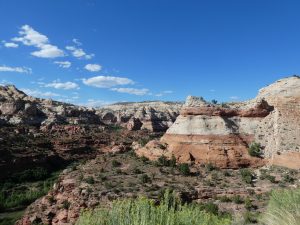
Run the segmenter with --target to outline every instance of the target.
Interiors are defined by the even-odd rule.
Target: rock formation
[[[179,162],[192,162],[200,164],[212,163],[221,168],[237,168],[251,166],[257,167],[269,161],[270,163],[293,168],[300,168],[300,78],[296,76],[280,80],[269,86],[260,90],[258,96],[254,99],[249,101],[238,103],[223,104],[219,105],[206,102],[203,98],[189,96],[174,124],[168,129],[165,135],[161,138],[161,142],[168,144],[167,148],[160,149],[161,144],[157,145],[151,142],[141,149],[137,150],[137,154],[146,156],[152,159],[155,159],[163,154],[167,156],[174,154]],[[248,152],[249,145],[254,142],[259,143],[262,149],[263,155],[265,159],[250,156]]]
[[[153,131],[166,131],[173,123],[176,119],[179,114],[180,110],[183,104],[179,102],[159,102],[153,101],[155,102],[126,103],[119,103],[103,107],[97,110],[97,113],[100,117],[103,122],[107,124],[113,124],[120,125],[126,127],[130,130],[134,130],[145,129]]]

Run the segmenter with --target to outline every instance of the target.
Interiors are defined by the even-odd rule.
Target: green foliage
[[[178,169],[181,174],[186,176],[190,175],[190,169],[188,164],[187,163],[183,163],[178,165]]]
[[[141,175],[140,179],[142,183],[149,183],[151,181],[150,177],[146,174],[142,174],[144,175]]]
[[[52,187],[53,183],[43,182],[43,186],[39,188],[35,188],[27,190],[22,190],[10,192],[3,190],[0,193],[0,211],[12,208],[19,207],[27,206],[38,198],[46,194],[49,190]]]
[[[173,154],[169,163],[169,166],[174,167],[176,167],[176,158]]]
[[[87,211],[82,214],[78,220],[77,225],[154,225],[228,225],[232,223],[230,219],[209,213],[203,210],[203,206],[195,205],[183,205],[174,193],[167,191],[159,205],[155,205],[155,201],[141,197],[137,199],[132,199],[118,200],[114,201],[111,209],[101,208],[94,211]],[[211,205],[207,207],[207,211],[215,211],[215,207]]]
[[[70,209],[69,208],[71,204],[68,200],[64,200],[62,203],[62,208],[66,209]]]
[[[285,174],[283,177],[283,181],[289,183],[294,183],[295,179],[291,176],[289,174]]]
[[[249,184],[252,184],[252,179],[253,181],[254,176],[250,170],[248,169],[242,169],[241,168],[240,173],[242,177],[242,179],[245,183]]]
[[[94,178],[91,176],[90,176],[86,178],[85,181],[86,183],[90,184],[94,184],[95,182]]]
[[[14,183],[16,183],[29,182],[42,180],[47,178],[51,175],[50,174],[45,168],[39,167],[35,167],[37,168],[29,169],[25,170],[19,173],[14,174],[7,180]]]
[[[214,99],[210,101],[213,103],[211,104],[217,104],[218,102],[218,101]]]
[[[211,163],[209,163],[205,165],[206,170],[209,172],[210,172],[216,169],[214,165]]]
[[[112,167],[117,167],[121,166],[121,163],[120,162],[116,160],[112,160]]]
[[[259,143],[252,142],[254,143],[251,143],[248,149],[248,152],[250,156],[255,157],[259,157],[262,155],[261,146]]]
[[[287,190],[273,191],[266,211],[263,216],[262,221],[265,225],[300,225],[300,189],[295,189],[297,190]]]
[[[244,201],[241,197],[240,195],[237,195],[233,196],[233,202],[236,204],[242,204]]]
[[[164,166],[169,166],[169,161],[166,156],[162,155],[157,159],[159,160],[157,160],[159,165]]]
[[[244,202],[245,203],[245,207],[247,210],[251,210],[253,207],[251,199],[248,197],[247,197]]]

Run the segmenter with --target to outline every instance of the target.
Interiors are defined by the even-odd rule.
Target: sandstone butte
[[[174,123],[159,141],[154,140],[149,142],[145,147],[135,150],[139,156],[144,156],[154,160],[163,155],[170,157],[174,155],[178,162],[192,162],[196,164],[204,164],[211,163],[221,168],[259,167],[266,164],[271,165],[277,165],[295,169],[300,169],[300,77],[294,76],[279,80],[272,84],[260,90],[256,98],[245,102],[222,104],[214,104],[206,102],[203,98],[189,96],[181,110],[180,114]],[[262,149],[262,157],[251,157],[248,152],[249,145],[254,142],[260,144]]]

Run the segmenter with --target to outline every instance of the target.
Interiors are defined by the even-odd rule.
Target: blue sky
[[[300,73],[300,1],[262,0],[206,0],[169,1],[165,0],[111,0],[107,1],[95,0],[29,0],[25,1],[9,0],[0,0],[0,13],[0,84],[12,83],[29,94],[39,97],[68,101],[73,103],[93,106],[121,101],[166,100],[184,100],[187,95],[202,96],[209,100],[216,99],[221,102],[243,100],[255,97],[258,89],[283,77]]]

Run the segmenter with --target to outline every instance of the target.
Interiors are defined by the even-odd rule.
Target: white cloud
[[[234,100],[238,100],[240,98],[237,96],[231,96],[230,99]]]
[[[30,74],[32,73],[32,69],[31,68],[23,67],[10,67],[6,66],[2,65],[4,66],[0,66],[0,72],[12,72],[23,73]]]
[[[143,89],[129,88],[112,88],[111,90],[122,93],[126,93],[136,95],[144,95],[148,94],[149,90],[144,88]]]
[[[101,88],[110,88],[115,86],[124,85],[134,84],[134,83],[131,79],[127,78],[118,77],[108,76],[97,76],[86,79],[84,79],[82,80],[85,85]]]
[[[66,49],[70,51],[74,57],[79,58],[90,59],[94,57],[94,54],[87,54],[83,49],[75,47],[76,46],[66,46]]]
[[[58,67],[65,68],[70,68],[71,66],[71,62],[67,61],[55,61],[54,64],[58,64],[60,66]]]
[[[102,68],[102,66],[98,64],[87,64],[84,68],[89,71],[93,72],[97,72],[101,70]]]
[[[77,84],[73,82],[64,82],[54,81],[51,83],[45,84],[44,87],[51,87],[57,89],[62,89],[66,90],[75,89],[79,89],[79,88],[78,84]]]
[[[115,103],[113,102],[101,100],[89,99],[88,100],[86,103],[79,104],[82,105],[89,107],[99,107]]]
[[[17,48],[19,45],[15,43],[11,42],[7,42],[3,41],[5,47],[8,48]]]
[[[160,97],[167,94],[171,94],[174,92],[170,90],[166,90],[164,91],[160,92],[162,93],[155,94],[156,97]],[[152,93],[149,93],[149,95],[152,95]]]
[[[74,38],[73,37],[72,42],[79,46],[83,45],[82,44],[78,39]]]
[[[28,95],[30,96],[39,97],[46,97],[48,98],[53,97],[57,97],[62,96],[56,93],[50,92],[43,92],[38,90],[26,89],[21,89],[21,91],[22,91]]]
[[[12,41],[19,42],[20,42],[27,46],[33,46],[37,48],[38,50],[31,53],[31,55],[38,57],[45,58],[52,58],[61,57],[65,55],[63,50],[60,49],[56,46],[50,44],[48,37],[38,32],[28,25],[23,25],[20,30],[19,33],[19,37],[12,38]]]

